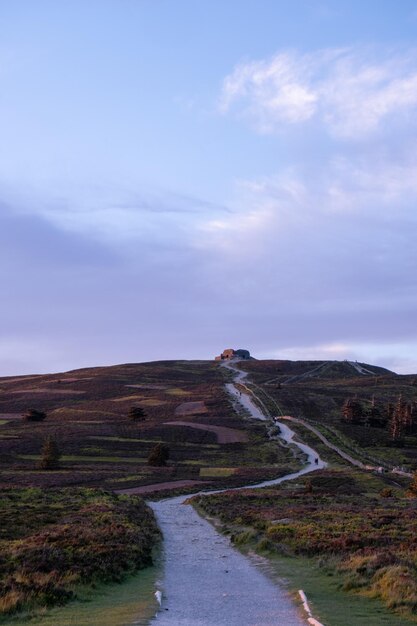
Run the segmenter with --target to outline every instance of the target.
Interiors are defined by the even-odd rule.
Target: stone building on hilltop
[[[247,360],[252,358],[249,351],[245,349],[240,349],[236,350],[232,349],[225,349],[220,355],[215,357],[215,360],[218,361],[230,360],[234,358],[238,358],[242,359]]]

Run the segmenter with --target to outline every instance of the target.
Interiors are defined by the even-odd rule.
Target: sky
[[[295,359],[349,359],[382,365],[400,373],[417,373],[417,2],[413,0],[167,0],[36,0],[0,0],[0,375],[53,372],[83,367],[164,359],[210,359],[227,347],[248,348],[256,358]]]

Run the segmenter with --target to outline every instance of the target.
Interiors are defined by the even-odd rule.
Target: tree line
[[[342,418],[345,423],[370,427],[388,429],[390,439],[394,442],[401,442],[405,436],[417,434],[417,401],[407,402],[400,393],[396,403],[377,401],[374,396],[366,405],[356,397],[346,399],[342,407]]]

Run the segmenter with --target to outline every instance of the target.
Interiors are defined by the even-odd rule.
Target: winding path
[[[301,626],[307,622],[319,624],[308,614],[304,618],[290,599],[286,590],[277,586],[257,568],[255,564],[231,546],[229,539],[215,531],[212,525],[198,515],[194,509],[184,502],[191,496],[182,496],[149,503],[155,513],[164,537],[164,576],[155,595],[162,606],[150,623],[153,626]],[[297,446],[306,454],[308,460],[306,465],[299,471],[277,479],[263,482],[248,488],[255,488],[278,484],[326,466],[313,449],[306,445],[293,441],[294,433],[286,424],[279,424],[282,439]],[[264,420],[268,419],[254,403],[249,395],[237,389],[234,384],[229,383],[226,388],[249,412],[253,418]],[[248,375],[231,364],[224,365],[236,373],[236,382],[241,382]]]
[[[349,462],[349,463],[362,469],[375,470],[377,469],[377,467],[366,465],[359,460],[354,458],[329,441],[319,430],[307,422],[301,419],[290,416],[280,416],[278,420],[287,420],[296,423],[300,424],[312,432],[331,450],[337,453],[340,457]]]

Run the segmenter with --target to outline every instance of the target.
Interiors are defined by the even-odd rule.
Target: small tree
[[[392,443],[397,444],[402,443],[402,439],[405,433],[405,426],[406,412],[407,406],[400,393],[400,395],[396,405],[393,412],[389,425],[390,434]]]
[[[28,409],[24,416],[24,419],[28,421],[43,421],[46,417],[46,412],[31,408],[32,409]]]
[[[409,495],[414,498],[417,498],[417,471],[415,471],[413,477],[413,479],[409,487],[408,492]]]
[[[155,466],[166,466],[166,463],[169,458],[170,451],[168,446],[161,443],[157,443],[152,449],[149,454],[148,459],[148,465]]]
[[[306,480],[305,485],[305,493],[311,494],[312,492],[313,494],[313,484],[310,478]]]
[[[342,413],[343,419],[346,423],[353,424],[359,424],[362,422],[363,414],[362,406],[361,405],[357,398],[352,399],[346,399],[342,407]]]
[[[144,421],[146,418],[146,414],[143,408],[138,406],[133,406],[129,409],[128,416],[132,421]]]
[[[39,469],[44,470],[51,470],[59,468],[59,460],[61,455],[58,448],[56,441],[53,437],[49,436],[45,441],[42,448],[42,455],[38,465]]]

